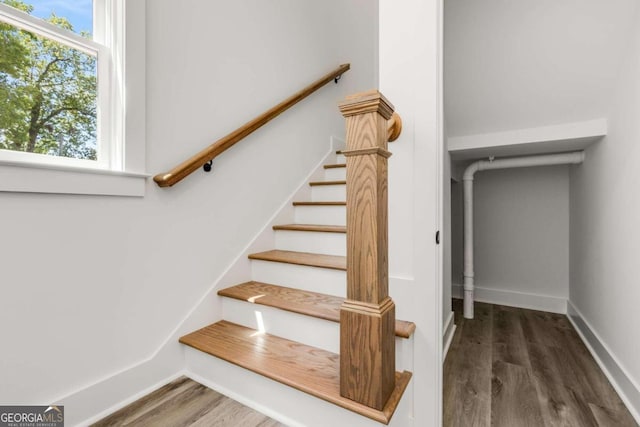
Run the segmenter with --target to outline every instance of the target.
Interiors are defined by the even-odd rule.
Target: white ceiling
[[[448,136],[462,136],[552,125],[607,117],[609,98],[625,48],[633,17],[640,2],[631,0],[445,0],[445,113]]]
[[[554,153],[581,150],[596,142],[600,141],[607,133],[608,122],[604,119],[583,122],[569,123],[559,125],[475,135],[471,136],[448,137],[448,150],[453,160],[463,160],[494,157],[504,157]]]

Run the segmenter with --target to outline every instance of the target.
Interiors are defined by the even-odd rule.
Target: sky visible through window
[[[71,23],[75,32],[78,33],[85,31],[93,34],[93,0],[29,0],[25,2],[31,4],[34,8],[32,15],[41,18],[48,18],[53,13],[60,17],[66,17]]]

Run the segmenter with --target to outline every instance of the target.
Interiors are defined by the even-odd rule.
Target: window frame
[[[93,40],[55,26],[43,20],[0,3],[0,14],[2,21],[97,57],[98,96],[97,113],[97,136],[98,160],[75,159],[34,153],[0,150],[0,191],[137,196],[144,196],[145,182],[149,175],[145,173],[145,27],[145,0],[94,0],[94,32]],[[128,33],[127,28],[136,28]]]

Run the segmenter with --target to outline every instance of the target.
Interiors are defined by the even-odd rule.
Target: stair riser
[[[346,271],[306,266],[257,260],[251,260],[252,276],[252,280],[309,291],[328,294],[342,297],[346,297]]]
[[[230,298],[223,298],[223,318],[228,321],[284,338],[326,350],[335,353],[340,353],[340,327],[339,323],[258,304],[251,303]],[[396,371],[409,370],[413,368],[402,354],[407,340],[403,338],[396,337]]]
[[[334,353],[339,353],[339,324],[329,321],[282,310],[266,306],[228,298],[223,298],[223,318],[228,321],[284,338],[330,351]]]
[[[342,164],[346,163],[346,157],[343,155],[336,155],[336,158],[335,163],[338,164]]]
[[[277,230],[275,236],[276,249],[303,252],[343,256],[346,256],[346,233],[314,232]]]
[[[346,206],[295,206],[295,222],[299,224],[309,224],[332,225],[346,225]]]
[[[185,346],[186,367],[188,376],[236,400],[292,427],[321,427],[334,426],[365,427],[380,427],[382,424],[349,411],[240,367],[187,346]],[[389,425],[393,427],[406,427],[413,426],[410,403],[413,399],[413,387],[409,386],[405,392],[396,412]]]
[[[324,185],[322,186],[312,186],[312,201],[346,201],[346,185]]]
[[[346,168],[342,167],[343,168],[335,168],[325,169],[324,179],[327,181],[331,181],[346,180]]]

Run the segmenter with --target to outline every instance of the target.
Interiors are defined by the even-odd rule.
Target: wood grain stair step
[[[306,393],[385,424],[389,422],[412,375],[410,372],[396,373],[396,386],[382,412],[340,396],[339,373],[339,355],[320,349],[264,333],[225,321],[221,321],[179,338],[181,343]]]
[[[335,181],[318,181],[310,182],[309,185],[312,186],[325,186],[342,185],[346,185],[346,181],[344,180],[339,180]]]
[[[265,252],[257,253],[249,255],[249,259],[277,262],[300,265],[340,270],[346,270],[346,257],[340,256],[329,255],[300,252],[281,250],[271,250]]]
[[[344,298],[318,293],[263,283],[254,281],[250,281],[236,286],[220,290],[218,295],[248,302],[272,307],[339,323],[340,317],[340,307],[343,302]],[[415,324],[411,322],[396,320],[395,329],[396,336],[403,338],[409,338],[415,330]]]
[[[324,165],[324,169],[344,168],[346,168],[346,164],[342,163],[340,164],[330,164]]]
[[[293,206],[346,206],[346,201],[318,201],[314,202],[310,201],[301,201],[297,202],[293,202]]]
[[[346,226],[326,225],[304,224],[287,224],[285,225],[278,225],[272,226],[274,230],[298,231],[317,232],[344,233],[346,233]]]

